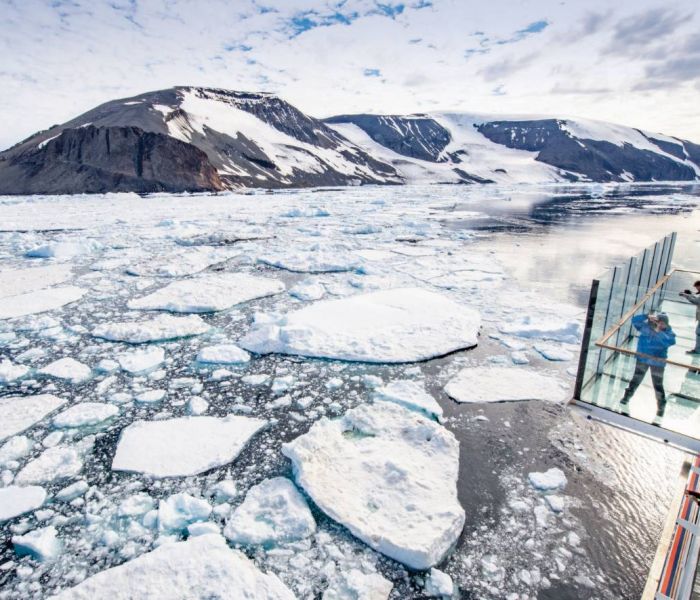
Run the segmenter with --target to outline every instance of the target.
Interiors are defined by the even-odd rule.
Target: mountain
[[[437,113],[428,115],[372,115],[364,114],[335,116],[324,121],[334,129],[382,160],[391,163],[406,181],[455,182],[494,182],[594,181],[599,182],[700,180],[700,146],[689,141],[608,123],[579,119],[560,119],[536,117],[507,119],[500,117],[459,113]]]
[[[38,133],[0,154],[0,193],[7,194],[107,192],[112,191],[156,192],[207,191],[254,187],[270,188],[403,183],[393,167],[374,158],[319,120],[307,116],[286,102],[270,94],[237,92],[210,88],[176,87],[103,104],[66,123]]]
[[[444,113],[405,115],[342,115],[322,120],[311,118],[275,95],[196,87],[177,87],[105,103],[64,124],[37,133],[0,154],[0,194],[67,193],[93,193],[113,191],[152,192],[214,191],[245,188],[271,188],[413,183],[501,183],[583,181],[629,181],[700,180],[700,146],[685,140],[598,121],[536,117],[509,118],[461,113]]]

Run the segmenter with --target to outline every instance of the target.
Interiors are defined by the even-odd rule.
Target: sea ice
[[[446,393],[456,401],[466,403],[482,403],[508,401],[535,400],[543,400],[553,402],[564,402],[568,396],[568,392],[558,379],[523,368],[517,367],[482,366],[464,368],[452,379],[445,386]]]
[[[227,521],[224,533],[227,538],[236,543],[247,545],[265,545],[302,540],[315,532],[316,523],[303,496],[289,479],[281,477],[266,480],[250,489],[241,505],[237,507]]]
[[[0,363],[0,384],[9,384],[23,377],[28,373],[30,369],[23,365],[15,365],[8,359],[3,359]]]
[[[539,316],[537,317],[525,316],[510,322],[505,322],[498,326],[501,333],[523,338],[530,338],[563,342],[576,344],[579,343],[582,331],[582,326],[580,321],[575,319],[567,319],[548,316]]]
[[[157,346],[151,346],[146,348],[123,353],[117,357],[120,367],[124,370],[132,374],[139,374],[146,373],[155,369],[162,364],[165,359],[165,353],[163,349]]]
[[[69,502],[85,494],[89,488],[88,482],[80,480],[59,490],[55,495],[55,499],[64,502]]]
[[[126,272],[133,275],[142,276],[175,277],[180,277],[197,273],[215,264],[223,262],[240,254],[228,248],[197,248],[180,251],[162,261],[149,261],[126,268]]]
[[[42,394],[33,396],[12,396],[0,398],[0,414],[2,418],[0,422],[0,441],[22,432],[41,420],[47,415],[65,404],[65,400],[50,394]]]
[[[105,570],[87,579],[75,587],[58,594],[51,600],[93,600],[97,598],[108,598],[112,600],[131,600],[135,598],[166,598],[170,600],[207,600],[215,598],[239,598],[247,600],[296,600],[288,588],[273,574],[264,574],[245,555],[228,547],[224,538],[216,533],[194,537],[184,542],[165,544],[150,552],[116,567]]]
[[[315,423],[309,432],[282,446],[282,452],[292,460],[296,480],[325,513],[348,528],[350,532],[376,550],[415,569],[427,569],[442,560],[460,535],[466,516],[457,498],[456,482],[458,473],[459,445],[453,434],[431,419],[393,403],[381,402],[351,409],[340,419],[331,420],[325,417]]]
[[[22,487],[14,485],[0,488],[0,523],[8,520],[41,507],[46,499],[46,492],[42,487],[36,486],[30,486]]]
[[[435,568],[432,568],[425,582],[424,591],[427,596],[432,597],[452,598],[454,593],[454,585],[450,576],[442,571]]]
[[[57,415],[53,420],[53,426],[60,428],[72,428],[98,425],[119,414],[119,409],[115,406],[111,404],[92,402],[83,402],[72,406]]]
[[[78,300],[85,294],[86,290],[73,286],[66,286],[43,289],[17,295],[0,298],[0,319],[14,318],[53,310]]]
[[[47,483],[76,476],[80,473],[83,467],[82,455],[85,447],[63,445],[49,448],[36,458],[28,463],[16,476],[15,483],[24,484]]]
[[[258,257],[259,262],[282,269],[294,272],[309,273],[341,272],[354,270],[359,266],[359,262],[355,256],[341,250],[321,250],[297,251],[287,248],[283,253]]]
[[[567,483],[567,479],[562,469],[556,468],[551,468],[544,472],[532,472],[528,474],[528,479],[533,488],[545,492],[559,491],[565,487]]]
[[[0,297],[13,296],[46,288],[46,287],[64,282],[71,276],[71,267],[68,265],[47,265],[47,266],[19,269],[3,269],[0,273]]]
[[[396,363],[423,360],[476,345],[480,322],[480,315],[474,310],[456,303],[442,295],[418,287],[375,292],[341,299],[320,301],[272,321],[256,322],[246,336],[239,342],[242,347],[257,353],[278,353],[358,361]]]
[[[15,551],[18,556],[30,556],[36,560],[42,562],[48,562],[54,560],[62,553],[63,546],[62,542],[57,538],[57,530],[52,525],[29,532],[23,535],[17,535],[12,537],[12,541]]]
[[[534,349],[546,359],[552,361],[568,361],[573,359],[574,355],[564,348],[551,344],[546,344],[538,343],[540,344],[535,344]]]
[[[162,314],[148,320],[116,323],[107,323],[96,326],[92,332],[92,336],[112,341],[121,341],[135,344],[169,340],[199,335],[205,333],[210,330],[210,326],[197,315],[177,316]]]
[[[443,413],[442,409],[434,398],[426,392],[423,384],[410,380],[396,380],[376,389],[373,398],[376,401],[385,401],[394,402],[403,406],[411,410],[418,410],[434,418],[440,419]]]
[[[155,389],[151,390],[148,390],[140,393],[135,396],[135,400],[140,403],[147,404],[157,403],[163,400],[166,395],[166,391],[162,389]]]
[[[222,344],[203,348],[197,354],[197,361],[203,363],[234,364],[249,362],[250,356],[246,351],[233,344]]]
[[[151,310],[163,310],[184,313],[205,313],[225,310],[235,305],[254,299],[273,295],[284,291],[284,284],[276,280],[240,273],[227,273],[223,274],[205,275],[200,277],[174,282],[142,298],[131,300],[128,304],[130,309]]]
[[[301,282],[292,287],[289,291],[290,295],[302,301],[313,301],[321,299],[326,293],[325,287],[319,283],[310,281],[308,282]]]
[[[88,366],[70,357],[65,357],[54,361],[37,371],[38,374],[55,378],[62,379],[75,383],[79,383],[90,378],[92,371]]]
[[[4,445],[0,446],[0,466],[17,460],[29,454],[33,446],[33,442],[27,436],[19,435],[9,439]]]
[[[378,573],[365,573],[355,567],[336,572],[331,578],[328,588],[323,593],[322,600],[388,600],[393,584]]]
[[[250,438],[267,424],[264,420],[240,416],[231,415],[224,418],[201,416],[183,417],[159,421],[136,421],[122,431],[112,465],[113,470],[145,473],[157,477],[190,476],[232,462],[238,455]]]
[[[195,522],[207,520],[213,508],[203,499],[194,497],[185,493],[177,493],[164,500],[160,500],[158,508],[158,528],[160,532],[181,532],[185,530],[187,526]]]
[[[69,259],[86,254],[90,254],[98,250],[102,247],[100,243],[94,240],[84,240],[80,241],[57,241],[48,243],[25,252],[25,256],[29,258],[48,258]]]

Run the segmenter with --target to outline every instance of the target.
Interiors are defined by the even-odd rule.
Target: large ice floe
[[[59,428],[72,428],[98,425],[110,419],[119,414],[119,410],[115,405],[111,404],[92,402],[81,402],[70,407],[63,411],[53,418],[53,426]]]
[[[440,294],[419,288],[401,288],[359,295],[341,299],[320,301],[274,320],[266,319],[255,323],[246,336],[239,342],[242,347],[257,353],[278,353],[356,361],[396,363],[424,360],[476,345],[481,320],[478,311],[459,304]]]
[[[264,481],[249,490],[243,503],[237,507],[228,520],[224,532],[225,536],[233,542],[245,545],[267,545],[300,540],[312,535],[316,529],[316,523],[306,502],[301,494],[288,478],[278,477]]]
[[[79,300],[87,291],[75,286],[62,286],[33,291],[12,296],[0,297],[0,319],[14,318],[53,310]]]
[[[234,257],[240,253],[227,248],[197,248],[184,251],[179,251],[173,255],[166,257],[163,261],[152,260],[127,267],[126,272],[133,275],[142,276],[175,277],[180,277],[198,273],[211,266],[222,262]]]
[[[248,600],[294,600],[294,595],[275,575],[263,573],[243,554],[228,547],[224,538],[216,534],[196,536],[184,542],[166,544],[142,556],[92,576],[76,586],[53,597],[53,600],[94,600],[98,598],[108,598],[112,600],[130,600],[134,598],[166,598],[170,600],[209,600],[215,598],[238,598]]]
[[[222,311],[247,301],[276,294],[285,290],[283,282],[267,278],[241,273],[225,273],[221,274],[204,275],[195,278],[174,282],[144,297],[129,301],[128,307],[132,309],[147,310],[161,310],[182,313],[201,313]]]
[[[190,476],[232,462],[238,455],[251,437],[267,424],[265,420],[241,416],[231,415],[223,418],[204,416],[184,417],[158,421],[136,421],[122,431],[112,464],[112,470],[144,473],[156,477]]]
[[[78,383],[86,380],[90,378],[92,371],[88,366],[70,357],[66,357],[55,360],[37,371],[38,374],[53,378],[66,380],[74,383]]]
[[[39,267],[12,269],[3,269],[0,273],[0,297],[15,296],[38,290],[64,282],[71,276],[71,267],[68,265],[48,265]]]
[[[117,356],[119,366],[124,370],[132,374],[139,374],[146,373],[155,369],[162,364],[165,359],[165,351],[161,348],[157,346],[152,346],[144,349],[139,349],[123,353]]]
[[[427,393],[423,384],[412,380],[397,380],[389,383],[376,389],[373,398],[376,401],[385,401],[394,402],[412,410],[417,410],[426,414],[439,420],[444,412],[437,402],[431,395]]]
[[[18,486],[13,485],[0,488],[0,523],[33,510],[42,506],[47,496],[44,488],[37,486]]]
[[[114,341],[120,341],[135,344],[159,341],[164,341],[200,335],[210,330],[210,326],[197,315],[178,316],[162,314],[147,320],[113,323],[104,323],[93,328],[92,335],[99,338]]]
[[[465,521],[465,513],[458,501],[456,485],[458,472],[459,446],[453,434],[434,421],[418,413],[389,402],[379,402],[351,409],[340,419],[323,418],[315,423],[308,432],[283,446],[283,453],[292,460],[296,480],[325,513],[348,528],[350,532],[376,550],[414,569],[427,569],[441,561],[459,537]]]
[[[311,273],[329,273],[355,270],[361,262],[356,257],[346,251],[338,250],[314,250],[295,252],[290,252],[288,248],[284,253],[262,255],[258,260],[262,263],[282,269],[294,272]]]
[[[77,476],[82,470],[84,454],[92,447],[93,440],[86,438],[77,444],[71,445],[62,445],[48,448],[36,458],[32,460],[20,470],[15,479],[15,483],[23,485],[28,484],[48,483]]]
[[[556,403],[565,401],[569,394],[568,389],[559,379],[520,367],[481,366],[464,368],[444,386],[446,393],[456,401],[464,403],[483,403],[509,401],[542,400]]]
[[[50,394],[41,394],[32,396],[12,396],[0,398],[0,441],[26,430],[49,414],[65,404],[65,400]]]

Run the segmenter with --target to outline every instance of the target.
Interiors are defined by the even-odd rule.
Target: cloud
[[[505,78],[530,66],[534,61],[539,53],[531,53],[519,57],[509,58],[492,63],[479,71],[485,81],[489,82]]]
[[[593,95],[608,94],[614,91],[613,89],[608,87],[585,87],[577,85],[567,85],[557,82],[550,90],[550,94],[573,95]]]
[[[636,53],[642,48],[655,44],[674,33],[677,29],[691,18],[692,14],[671,11],[665,7],[661,7],[646,11],[646,12],[619,20],[614,28],[614,32],[611,42],[603,51],[604,53],[628,55]]]
[[[644,78],[636,83],[632,89],[638,91],[645,91],[657,89],[672,89],[687,82],[700,81],[700,34],[695,33],[683,39],[659,48],[658,52],[647,56],[653,58],[646,66],[644,72]]]

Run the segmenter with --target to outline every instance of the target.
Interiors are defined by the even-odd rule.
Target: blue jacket
[[[633,316],[632,325],[640,332],[637,348],[637,352],[648,355],[665,359],[668,355],[668,348],[676,343],[676,336],[672,329],[669,327],[662,331],[657,331],[652,327],[648,321],[648,315],[644,314]],[[665,366],[664,362],[641,356],[643,357],[638,357],[638,361],[654,366]]]

